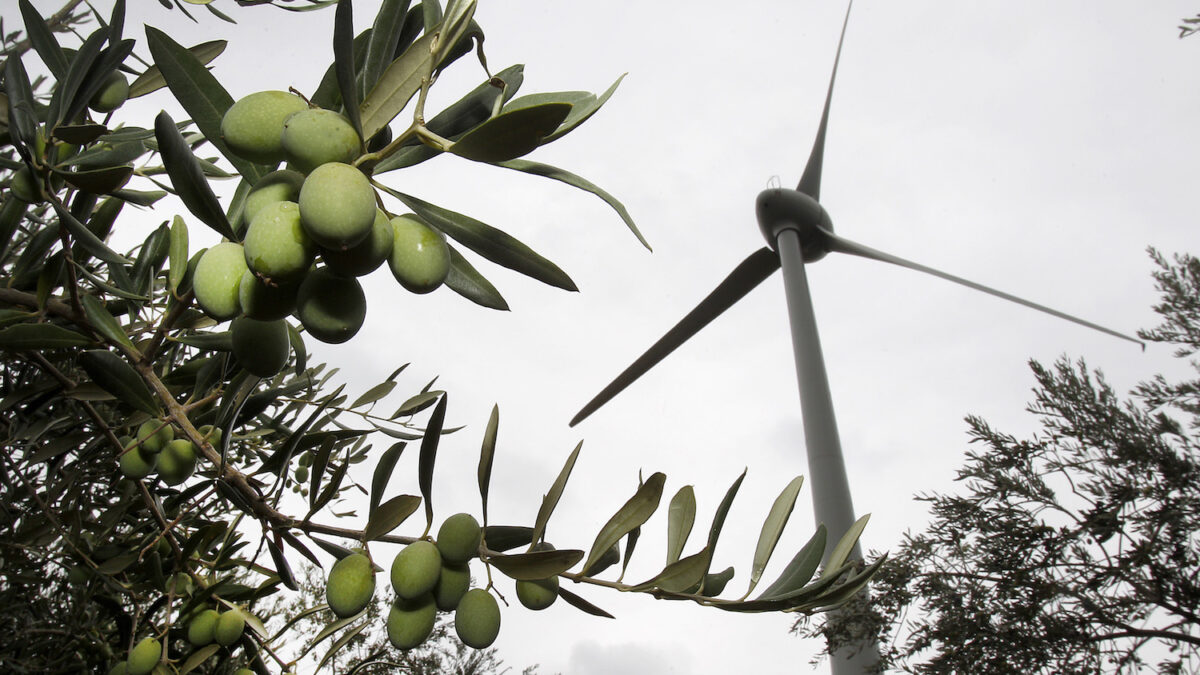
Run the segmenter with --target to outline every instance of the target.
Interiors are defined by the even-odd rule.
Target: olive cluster
[[[196,648],[215,643],[228,648],[240,640],[245,630],[246,622],[245,616],[239,609],[231,609],[221,613],[215,609],[203,609],[196,612],[187,622],[187,641]],[[163,646],[159,640],[153,637],[146,637],[136,644],[130,651],[125,661],[119,662],[109,671],[109,675],[147,675],[155,672],[162,660]],[[244,668],[236,671],[235,675],[248,675],[252,672]]]
[[[228,109],[221,122],[222,139],[231,152],[253,162],[274,166],[285,160],[288,167],[266,174],[251,187],[242,209],[243,241],[224,241],[202,253],[192,278],[195,296],[202,309],[219,321],[240,318],[233,326],[235,353],[251,372],[266,377],[278,372],[286,362],[288,347],[284,318],[294,314],[310,335],[326,343],[344,343],[356,334],[366,317],[366,299],[358,279],[387,262],[396,280],[413,293],[429,293],[441,285],[450,271],[450,253],[443,234],[412,213],[392,217],[383,210],[368,176],[351,164],[361,153],[362,141],[349,120],[336,112],[310,107],[304,99],[285,91],[264,91],[245,96]],[[237,350],[239,343],[246,346],[244,360]]]
[[[443,522],[434,541],[418,540],[408,545],[397,554],[391,565],[390,578],[395,597],[390,607],[386,626],[389,639],[396,648],[406,650],[419,646],[432,634],[438,612],[454,612],[455,633],[465,645],[477,649],[489,647],[499,635],[501,619],[499,606],[494,596],[484,588],[471,588],[470,560],[477,556],[482,537],[482,528],[471,514],[460,513],[451,516]],[[375,588],[374,567],[365,553],[357,552],[338,561],[330,571],[326,590],[328,606],[341,618],[354,616],[365,608],[373,596]],[[546,607],[554,601],[541,596],[532,606],[522,598],[522,603],[537,610]],[[556,583],[551,591],[549,584],[538,588],[557,597]],[[522,582],[518,582],[518,596],[522,597]]]
[[[120,469],[126,477],[137,479],[144,478],[155,472],[167,484],[173,486],[183,482],[193,474],[197,463],[198,455],[196,445],[187,439],[174,439],[174,428],[169,424],[157,419],[150,419],[140,425],[134,437],[125,437],[121,439],[124,449],[119,458]],[[216,444],[220,442],[221,431],[207,425],[198,430]]]

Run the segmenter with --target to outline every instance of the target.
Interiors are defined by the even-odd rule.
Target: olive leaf
[[[446,286],[463,297],[481,306],[502,311],[508,311],[510,307],[495,287],[485,278],[452,246],[448,246],[450,257],[450,271],[444,282]]]
[[[151,65],[131,83],[128,98],[132,99],[147,95],[168,85],[158,65]],[[196,59],[200,64],[205,65],[212,61],[223,52],[227,45],[227,40],[211,40],[186,48]]]
[[[488,520],[488,495],[493,462],[497,439],[499,419],[498,405],[494,405],[486,428],[480,454],[478,469],[478,483],[482,504],[483,523],[486,527]]]
[[[521,159],[514,159],[508,161],[494,163],[498,166],[553,179],[567,184],[595,195],[604,201],[616,211],[626,225],[647,250],[653,250],[636,225],[625,206],[611,194],[582,177],[554,166]]]
[[[596,562],[615,544],[628,533],[646,522],[658,507],[666,477],[664,473],[656,472],[643,483],[636,492],[609,520],[600,530],[590,550],[584,570],[588,570]]]
[[[0,330],[0,350],[21,351],[27,350],[36,351],[84,346],[94,341],[89,337],[58,325],[45,323],[20,323]]]
[[[80,365],[92,380],[104,390],[112,394],[119,400],[133,408],[154,416],[159,414],[157,401],[143,380],[128,362],[112,352],[105,350],[89,350],[79,356]]]
[[[483,162],[502,162],[518,158],[532,151],[567,118],[572,108],[569,102],[550,102],[504,112],[486,121],[465,134],[448,148],[449,152],[468,159]]]
[[[531,552],[508,555],[489,555],[484,562],[494,566],[507,576],[517,580],[538,580],[550,578],[568,570],[582,560],[584,552],[580,550],[564,549]]]
[[[345,112],[352,125],[361,138],[365,138],[362,133],[362,124],[358,107],[359,97],[357,80],[355,70],[352,0],[338,0],[335,11],[333,44],[335,73]]]
[[[521,242],[504,232],[475,219],[383,186],[384,190],[401,201],[429,224],[490,261],[555,287],[570,291],[578,291],[577,287],[567,274],[556,265],[538,254]]]
[[[216,232],[235,242],[237,237],[191,150],[168,114],[164,111],[155,118],[155,131],[160,153],[175,190],[190,212]]]
[[[778,542],[793,509],[796,499],[804,481],[803,476],[797,476],[787,485],[774,502],[767,517],[762,526],[753,560],[749,584],[746,594],[747,597],[755,588]]]
[[[421,498],[413,495],[400,495],[371,509],[364,535],[365,540],[375,540],[389,533],[397,527],[414,512],[421,504]]]
[[[668,515],[666,563],[670,564],[679,560],[694,523],[696,508],[696,504],[693,487],[688,485],[681,488],[672,499],[668,508]]]
[[[427,525],[426,530],[432,527],[433,519],[433,510],[431,497],[433,472],[439,440],[441,435],[447,406],[448,396],[443,394],[434,409],[427,426],[424,438],[422,439],[418,462],[418,476],[420,489],[424,502]]]
[[[44,19],[28,0],[20,0],[19,7],[26,30],[26,34],[33,48],[54,77],[59,80],[63,79],[69,66],[66,56]]]
[[[543,538],[547,524],[561,497],[584,442],[580,441],[568,457],[556,479],[548,492],[544,495],[536,517],[533,533],[532,543],[536,543]]]

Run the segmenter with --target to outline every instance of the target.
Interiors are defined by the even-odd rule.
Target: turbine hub
[[[827,238],[822,230],[832,232],[833,228],[829,215],[819,202],[803,192],[782,188],[770,188],[760,193],[756,200],[756,213],[760,229],[771,247],[777,250],[777,238],[783,230],[793,230],[799,234],[804,262],[814,262],[824,257],[829,250]]]

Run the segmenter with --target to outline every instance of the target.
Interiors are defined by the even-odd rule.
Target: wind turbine
[[[574,426],[589,416],[777,271],[782,269],[799,389],[805,442],[816,521],[828,527],[830,548],[856,521],[805,269],[830,253],[844,253],[920,271],[1143,346],[1136,338],[1022,298],[868,247],[835,234],[830,216],[819,201],[824,148],[834,84],[852,4],[850,0],[843,23],[820,122],[804,172],[795,190],[771,187],[757,195],[755,216],[768,245],[750,254],[709,295],[579,411],[569,424]],[[854,648],[841,650],[830,659],[834,675],[859,675],[878,659],[876,645],[863,645],[857,655]],[[861,558],[861,550],[856,544],[852,557]]]

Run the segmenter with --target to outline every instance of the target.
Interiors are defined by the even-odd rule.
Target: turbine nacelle
[[[827,233],[834,232],[829,214],[817,200],[801,191],[783,188],[770,188],[761,192],[756,199],[756,214],[760,229],[772,249],[777,248],[777,238],[783,230],[792,230],[798,233],[805,263],[814,262],[824,257],[830,250],[830,239]]]

